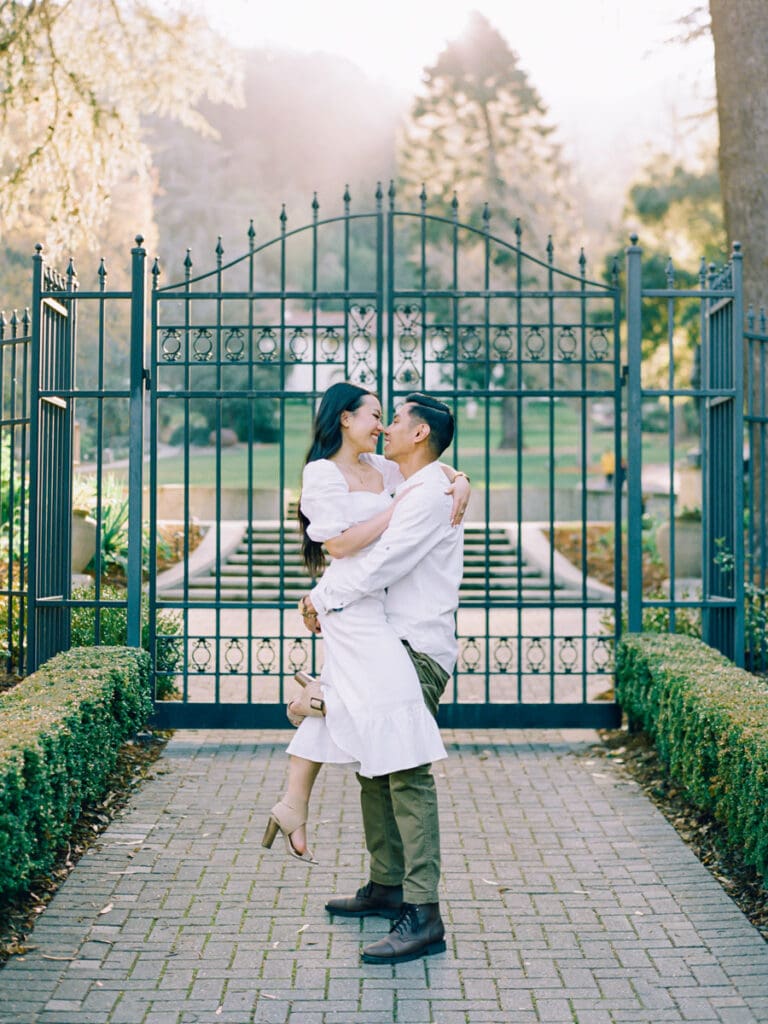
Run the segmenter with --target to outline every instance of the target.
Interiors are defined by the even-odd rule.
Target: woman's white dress
[[[403,644],[385,618],[384,589],[347,605],[343,610],[320,616],[325,659],[320,676],[327,708],[325,718],[307,717],[300,725],[287,753],[321,763],[353,763],[362,776],[374,777],[432,762],[447,756],[434,718],[426,707],[415,669]],[[350,491],[341,470],[330,460],[316,460],[305,465],[302,484],[301,509],[309,520],[308,535],[315,541],[324,542],[353,525],[371,518],[389,505],[395,487],[404,481],[396,464],[378,455],[363,455],[383,476],[384,487],[380,494],[364,491]],[[352,557],[333,560],[325,572],[336,576],[344,573],[352,561],[363,556],[367,548]]]

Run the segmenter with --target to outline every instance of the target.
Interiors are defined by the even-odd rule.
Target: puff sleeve
[[[324,459],[319,459],[306,464],[303,471],[300,509],[309,521],[307,533],[311,540],[321,543],[339,535],[353,524],[349,516],[349,491],[343,476],[332,463]]]
[[[404,478],[397,463],[386,458],[385,456],[374,453],[367,453],[363,456],[382,476],[385,490],[393,495],[399,485],[404,482]]]

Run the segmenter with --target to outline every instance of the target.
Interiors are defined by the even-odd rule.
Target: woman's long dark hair
[[[348,382],[339,382],[332,385],[326,392],[315,415],[312,441],[304,464],[320,459],[328,458],[337,452],[342,445],[341,416],[344,411],[354,412],[366,397],[374,393],[358,385]],[[300,496],[297,515],[301,536],[301,552],[306,567],[313,578],[321,574],[326,564],[325,554],[321,543],[311,540],[306,531],[309,521],[300,509]]]

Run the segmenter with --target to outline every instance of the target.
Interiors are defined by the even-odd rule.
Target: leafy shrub
[[[57,656],[0,697],[0,898],[4,899],[25,890],[34,877],[49,870],[83,809],[103,797],[121,745],[145,723],[153,707],[149,687],[149,657],[137,649],[100,647],[71,650]]]
[[[96,623],[98,614],[98,644],[108,646],[124,646],[127,641],[127,607],[109,606],[98,608],[81,606],[71,608],[71,642],[73,647],[94,646],[97,641]],[[180,613],[169,611],[157,611],[156,618],[157,648],[156,655],[156,699],[161,700],[172,698],[176,692],[174,678],[179,669],[183,656],[180,644],[173,639],[181,634],[182,626]],[[104,584],[100,591],[100,599],[107,601],[126,601],[126,592],[113,584]],[[149,651],[150,635],[149,610],[147,601],[142,601],[141,639],[143,648]],[[90,601],[94,599],[94,590],[87,587],[73,589],[73,600]]]
[[[724,824],[731,844],[741,850],[746,861],[768,880],[768,683],[738,667],[700,641],[688,636],[631,634],[624,637],[617,653],[616,693],[632,729],[643,729],[653,742],[664,765],[695,806]]]

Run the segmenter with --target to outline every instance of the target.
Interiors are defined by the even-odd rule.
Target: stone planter
[[[675,570],[675,578],[698,579],[702,578],[702,522],[698,520],[682,518],[674,520]],[[668,521],[658,527],[656,534],[656,543],[658,552],[671,577],[671,527]]]
[[[95,556],[97,523],[88,513],[82,510],[72,510],[71,564],[71,573],[82,573]]]

